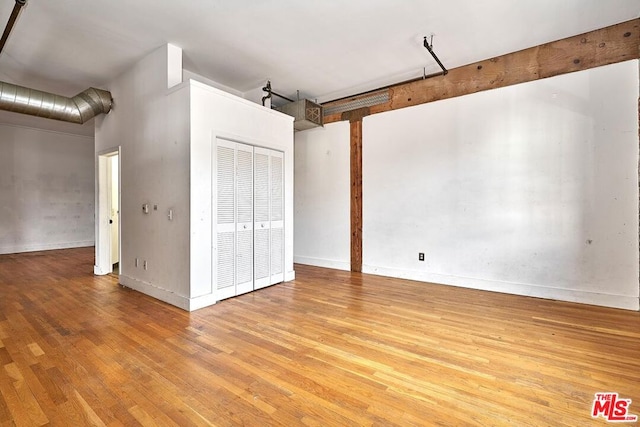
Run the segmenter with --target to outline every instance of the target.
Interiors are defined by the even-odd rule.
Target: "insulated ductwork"
[[[299,131],[323,126],[323,107],[307,99],[303,99],[289,103],[275,109],[286,114],[294,117],[294,130]]]
[[[110,92],[94,88],[90,88],[71,98],[61,96],[0,81],[0,110],[8,111],[80,124],[84,123],[97,115],[108,113],[111,109],[113,100]]]

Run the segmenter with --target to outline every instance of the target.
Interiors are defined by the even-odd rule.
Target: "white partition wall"
[[[181,50],[175,46],[165,45],[148,55],[105,87],[111,92],[117,106],[107,115],[96,117],[95,150],[97,155],[120,146],[121,202],[120,206],[121,236],[120,283],[185,309],[189,306],[190,281],[189,270],[189,149],[190,151],[188,88],[173,86],[181,80]],[[103,243],[111,236],[96,232],[96,248],[110,248]],[[101,218],[99,205],[96,218]]]
[[[182,74],[181,50],[175,46],[166,45],[151,53],[108,85],[117,105],[110,114],[96,118],[96,154],[110,147],[121,147],[121,242],[120,281],[125,285],[187,310],[192,310],[212,304],[224,297],[254,289],[253,149],[258,146],[281,154],[269,157],[269,183],[276,172],[281,174],[282,186],[278,190],[269,184],[269,209],[273,208],[277,195],[281,196],[282,216],[280,222],[269,217],[269,282],[274,281],[273,251],[280,243],[282,263],[279,281],[293,279],[293,118],[196,81],[181,82]],[[223,269],[213,252],[218,243],[216,216],[219,204],[215,191],[219,171],[225,172],[225,165],[216,163],[215,149],[219,140],[234,144],[232,165],[234,169],[232,202],[233,230],[231,259],[226,265],[232,265],[229,276],[233,276],[233,293],[229,292],[224,282],[216,282]],[[274,168],[275,157],[282,160],[280,168]],[[282,234],[281,240],[277,240],[278,223]],[[98,236],[97,248],[103,240]]]
[[[190,268],[191,284],[190,309],[195,309],[228,297],[293,278],[293,118],[195,81],[189,81],[191,109],[191,197]],[[235,215],[233,225],[220,223],[231,197],[222,190],[233,187]],[[234,184],[230,187],[227,164],[220,156],[231,157],[230,152],[234,153]],[[229,258],[230,239],[218,232],[233,230],[234,259]],[[235,278],[229,278],[232,271]],[[235,263],[230,269],[229,262]]]

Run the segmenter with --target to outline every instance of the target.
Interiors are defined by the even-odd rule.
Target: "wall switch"
[[[420,261],[424,261],[425,259],[425,254],[420,252],[418,255],[418,260]]]
[[[173,211],[174,210],[170,209],[169,208],[167,216],[170,221],[173,220]]]
[[[135,267],[137,268],[139,264],[139,259],[137,258],[135,258]]]
[[[147,261],[145,261],[147,260],[143,261],[143,266],[144,270],[147,270]]]
[[[148,214],[149,212],[149,205],[148,203],[144,203],[142,206],[142,210],[144,214]]]

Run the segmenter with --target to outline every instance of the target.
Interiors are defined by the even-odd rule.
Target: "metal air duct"
[[[298,100],[296,101],[279,94],[273,91],[269,80],[262,90],[268,93],[262,99],[262,104],[264,107],[266,99],[271,99],[273,95],[290,102],[280,107],[275,107],[274,109],[294,117],[294,130],[298,131],[323,126],[323,108],[322,106],[307,99],[299,99],[299,90],[298,93]]]
[[[294,117],[294,130],[299,131],[323,126],[323,107],[307,99],[303,99],[289,103],[274,109],[276,110]]]
[[[108,113],[111,109],[113,101],[110,92],[94,88],[90,88],[71,98],[8,83],[0,81],[0,110],[8,111],[80,124],[84,123],[99,114]]]

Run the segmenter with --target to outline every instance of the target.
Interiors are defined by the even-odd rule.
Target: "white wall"
[[[350,127],[348,121],[329,124],[324,127],[295,133],[295,262],[305,264],[345,270],[350,270]]]
[[[638,260],[638,60],[366,117],[363,126],[363,272],[519,294],[633,309],[639,309]],[[296,220],[314,228],[323,226],[321,220],[302,210]],[[342,186],[344,177],[326,174],[327,186]],[[307,248],[312,247],[313,241],[303,241],[295,248]],[[418,262],[418,252],[426,253],[426,261]],[[317,140],[329,143],[331,134]],[[337,234],[323,239],[344,239]],[[321,204],[321,194],[311,203]]]
[[[94,242],[94,197],[93,138],[8,125],[0,125],[0,253],[10,253],[71,247],[92,246]]]
[[[214,303],[218,298],[212,286],[212,195],[213,172],[212,167],[212,149],[215,139],[219,137],[251,145],[273,149],[284,152],[285,232],[285,280],[293,280],[295,276],[293,268],[293,233],[294,227],[293,204],[293,118],[284,114],[195,81],[189,83],[190,90],[191,136],[190,170],[191,178],[191,225],[190,233],[191,255],[191,310]]]
[[[120,146],[121,186],[121,205],[120,209],[121,243],[120,280],[122,284],[186,309],[190,293],[189,260],[189,145],[188,92],[185,88],[167,89],[171,84],[180,83],[182,70],[179,48],[167,45],[151,53],[107,86],[114,98],[114,109],[107,115],[96,118],[96,154]],[[150,214],[144,214],[141,207],[146,202],[151,206]],[[168,220],[168,209],[173,209],[173,221]],[[139,261],[137,268],[134,261],[137,257]],[[142,267],[147,261],[147,271]]]
[[[183,72],[183,81],[193,80],[204,84],[221,90],[228,93],[235,95],[239,97],[244,97],[244,94],[242,92],[205,77],[191,71],[184,69]]]
[[[96,155],[120,148],[121,194],[120,220],[121,242],[120,281],[125,285],[187,310],[193,310],[214,303],[217,299],[212,286],[211,202],[212,194],[211,143],[216,134],[255,145],[276,149],[285,152],[285,196],[289,201],[285,206],[285,243],[285,280],[293,280],[293,118],[265,108],[197,81],[182,81],[182,64],[179,47],[166,45],[145,57],[108,86],[114,98],[114,109],[109,115],[96,119]],[[151,213],[143,214],[142,205],[149,203]],[[173,220],[168,219],[169,209],[173,214]]]

